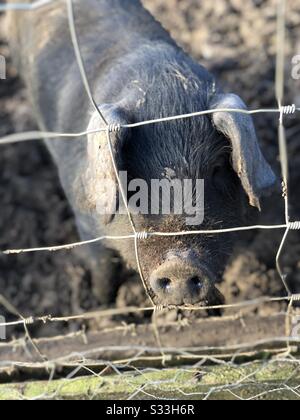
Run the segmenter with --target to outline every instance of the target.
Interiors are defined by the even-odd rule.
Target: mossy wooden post
[[[252,363],[245,366],[235,367],[229,365],[201,368],[201,372],[195,369],[169,369],[158,371],[148,371],[139,373],[125,372],[120,375],[82,377],[70,380],[65,379],[48,382],[44,381],[15,384],[0,385],[0,400],[23,399],[99,399],[110,400],[127,399],[132,396],[137,399],[166,398],[183,400],[187,399],[250,399],[254,398],[261,399],[291,400],[300,399],[299,394],[296,389],[300,379],[299,364],[295,362],[268,362],[264,363]]]

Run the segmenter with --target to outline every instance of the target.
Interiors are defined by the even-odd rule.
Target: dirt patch
[[[276,41],[276,0],[221,0],[217,2],[192,0],[144,0],[144,4],[153,12],[184,48],[216,75],[226,90],[239,94],[251,108],[276,106],[274,87]],[[78,239],[73,216],[60,186],[55,168],[43,144],[33,143],[2,147],[0,155],[0,195],[1,199],[0,238],[0,249],[28,247],[69,243]],[[92,293],[89,273],[78,261],[75,250],[56,253],[9,256],[0,255],[0,291],[24,316],[50,314],[65,315],[98,308],[97,302]],[[278,296],[284,293],[275,265],[275,257],[282,235],[281,231],[242,233],[236,250],[226,271],[222,288],[228,303],[267,295]],[[35,128],[30,107],[22,85],[8,60],[8,79],[0,82],[0,135]],[[286,44],[286,104],[295,103],[300,106],[299,83],[291,78],[291,57],[300,52],[300,5],[298,0],[290,0],[287,23],[288,37]],[[300,191],[300,120],[292,117],[286,119],[291,171],[291,211],[293,219],[300,220],[300,203],[298,199]],[[255,118],[258,134],[266,156],[279,175],[277,132],[278,116],[264,114]],[[299,233],[290,233],[282,261],[294,292],[300,292],[300,275],[299,264],[300,254]],[[147,304],[143,289],[136,278],[131,278],[129,284],[122,286],[117,299],[117,306]],[[273,224],[285,221],[281,196],[277,194],[265,201],[261,222]],[[37,336],[66,332],[74,326],[62,324],[38,326],[33,332]],[[9,58],[9,52],[2,38],[0,38],[0,53]]]

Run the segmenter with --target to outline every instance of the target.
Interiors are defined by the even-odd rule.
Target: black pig
[[[156,118],[218,108],[246,108],[239,96],[222,93],[213,76],[180,49],[158,22],[145,10],[139,0],[73,0],[77,31],[94,98],[108,123],[128,124]],[[111,134],[112,147],[119,171],[127,171],[129,180],[141,179],[150,184],[151,180],[175,177],[179,179],[205,179],[205,217],[201,226],[187,226],[185,214],[155,215],[133,215],[137,231],[150,231],[171,232],[200,229],[216,229],[240,226],[246,206],[260,208],[260,198],[275,182],[275,176],[260,150],[251,117],[242,113],[217,112],[211,115],[120,130]],[[34,12],[12,12],[7,15],[8,34],[16,64],[26,84],[36,119],[42,131],[80,132],[86,129],[105,127],[102,119],[92,108],[83,86],[71,41],[68,25],[66,3],[58,1]],[[221,279],[232,245],[232,235],[210,235],[179,237],[154,237],[140,241],[140,256],[143,273],[154,302],[160,305],[210,304],[222,301],[215,284]],[[81,238],[85,240],[102,235],[125,235],[133,233],[127,216],[111,214],[118,188],[105,132],[72,140],[45,140],[58,167],[61,182],[75,214]],[[109,248],[117,250],[127,265],[137,270],[133,240],[120,241],[107,241],[102,247],[91,247],[87,256],[93,270],[93,280],[100,302],[107,303],[112,299],[117,287],[116,277],[111,267]],[[111,191],[104,189],[103,179],[109,179],[117,187]],[[100,214],[99,207],[106,210],[106,215]]]

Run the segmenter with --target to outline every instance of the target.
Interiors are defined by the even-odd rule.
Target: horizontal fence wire
[[[82,246],[94,244],[106,240],[117,240],[115,241],[135,239],[144,240],[154,237],[174,237],[200,235],[222,234],[255,230],[278,230],[287,229],[288,225],[282,224],[283,225],[257,225],[224,229],[213,230],[200,230],[176,232],[137,232],[131,235],[109,236],[110,235],[100,237],[85,241],[81,241],[63,245],[42,247],[23,249],[13,249],[0,251],[1,253],[6,255],[39,252],[55,252],[63,250],[68,250]],[[296,230],[300,229],[300,222],[293,222],[289,224],[291,230]]]
[[[237,113],[249,115],[262,114],[277,114],[281,119],[283,115],[291,115],[300,112],[300,108],[295,107],[295,105],[289,105],[271,109],[261,109],[251,110],[227,108],[223,108],[201,111],[193,113],[160,118],[130,124],[116,125],[107,125],[107,127],[99,127],[99,129],[92,130],[75,133],[64,133],[52,132],[34,131],[22,133],[17,133],[5,136],[0,139],[0,145],[4,145],[30,141],[48,139],[46,140],[57,139],[76,138],[85,136],[89,134],[94,134],[104,132],[110,132],[116,129],[132,129],[144,126],[167,122],[184,119],[199,117],[207,115],[211,115],[216,113],[223,112]],[[294,110],[291,113],[290,109]]]

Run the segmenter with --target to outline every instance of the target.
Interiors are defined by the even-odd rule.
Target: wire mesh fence
[[[72,0],[66,0],[71,38],[83,85],[92,105],[106,126],[97,130],[74,133],[29,132],[9,135],[0,139],[0,145],[4,145],[42,139],[66,139],[75,140],[92,133],[105,132],[116,177],[132,229],[132,234],[123,236],[104,236],[66,245],[2,250],[5,255],[35,252],[53,252],[97,243],[106,239],[134,241],[138,269],[145,290],[153,306],[148,307],[129,307],[121,309],[102,310],[64,317],[49,315],[26,318],[1,295],[0,303],[7,311],[15,316],[15,322],[0,322],[0,329],[21,326],[25,329],[25,337],[8,343],[0,344],[0,375],[6,375],[9,370],[29,373],[46,372],[49,376],[49,381],[41,392],[25,391],[13,385],[5,385],[0,391],[0,395],[34,399],[66,397],[70,396],[69,383],[80,374],[91,374],[95,381],[89,383],[88,390],[79,382],[80,395],[91,399],[118,395],[124,398],[193,398],[206,399],[224,397],[238,399],[257,399],[270,396],[299,397],[299,361],[296,356],[300,339],[298,332],[300,320],[293,304],[300,300],[300,295],[294,295],[288,286],[287,277],[280,261],[289,232],[300,229],[300,221],[292,221],[290,217],[288,172],[289,162],[284,124],[285,116],[300,113],[296,105],[284,105],[286,0],[278,0],[277,23],[276,95],[278,108],[248,110],[240,109],[213,109],[190,114],[171,116],[126,125],[108,124],[94,100],[88,79],[77,33]],[[134,129],[141,126],[200,117],[218,112],[257,114],[275,114],[279,116],[278,137],[282,175],[282,193],[285,206],[285,223],[278,225],[235,226],[229,229],[220,229],[176,232],[139,232],[127,203],[125,191],[120,180],[112,147],[111,134],[124,128]],[[196,321],[189,325],[184,320],[159,324],[157,315],[162,311],[175,309],[155,306],[142,269],[139,250],[140,241],[146,241],[151,237],[156,237],[218,234],[256,230],[283,230],[284,234],[276,257],[277,269],[287,294],[281,298],[268,297],[232,304],[206,307],[190,306],[176,307],[185,311],[230,310],[234,312],[227,316]],[[116,322],[114,326],[105,328],[97,334],[80,330],[81,322],[137,313],[152,313],[152,324],[145,326]],[[29,328],[39,323],[67,323],[78,322],[76,332],[65,336],[40,339],[32,338]],[[227,325],[234,338],[210,342],[198,337],[197,346],[184,347],[184,337],[197,327],[202,333],[205,328],[221,331]],[[287,303],[287,310],[275,313],[270,317],[256,319],[262,325],[260,334],[251,332],[252,319],[248,317],[248,309],[280,302]],[[12,3],[0,5],[0,13],[11,10],[29,12],[59,0],[42,0],[30,3]],[[60,371],[66,372],[66,383],[55,385],[55,374]],[[221,369],[232,370],[232,376],[224,377],[220,384]],[[270,356],[266,361],[249,362],[262,354]],[[106,373],[113,373],[111,384],[106,378]],[[175,337],[182,333],[182,341]],[[185,365],[176,369],[170,366]],[[153,366],[163,366],[162,371]],[[245,359],[250,361],[241,364]]]

